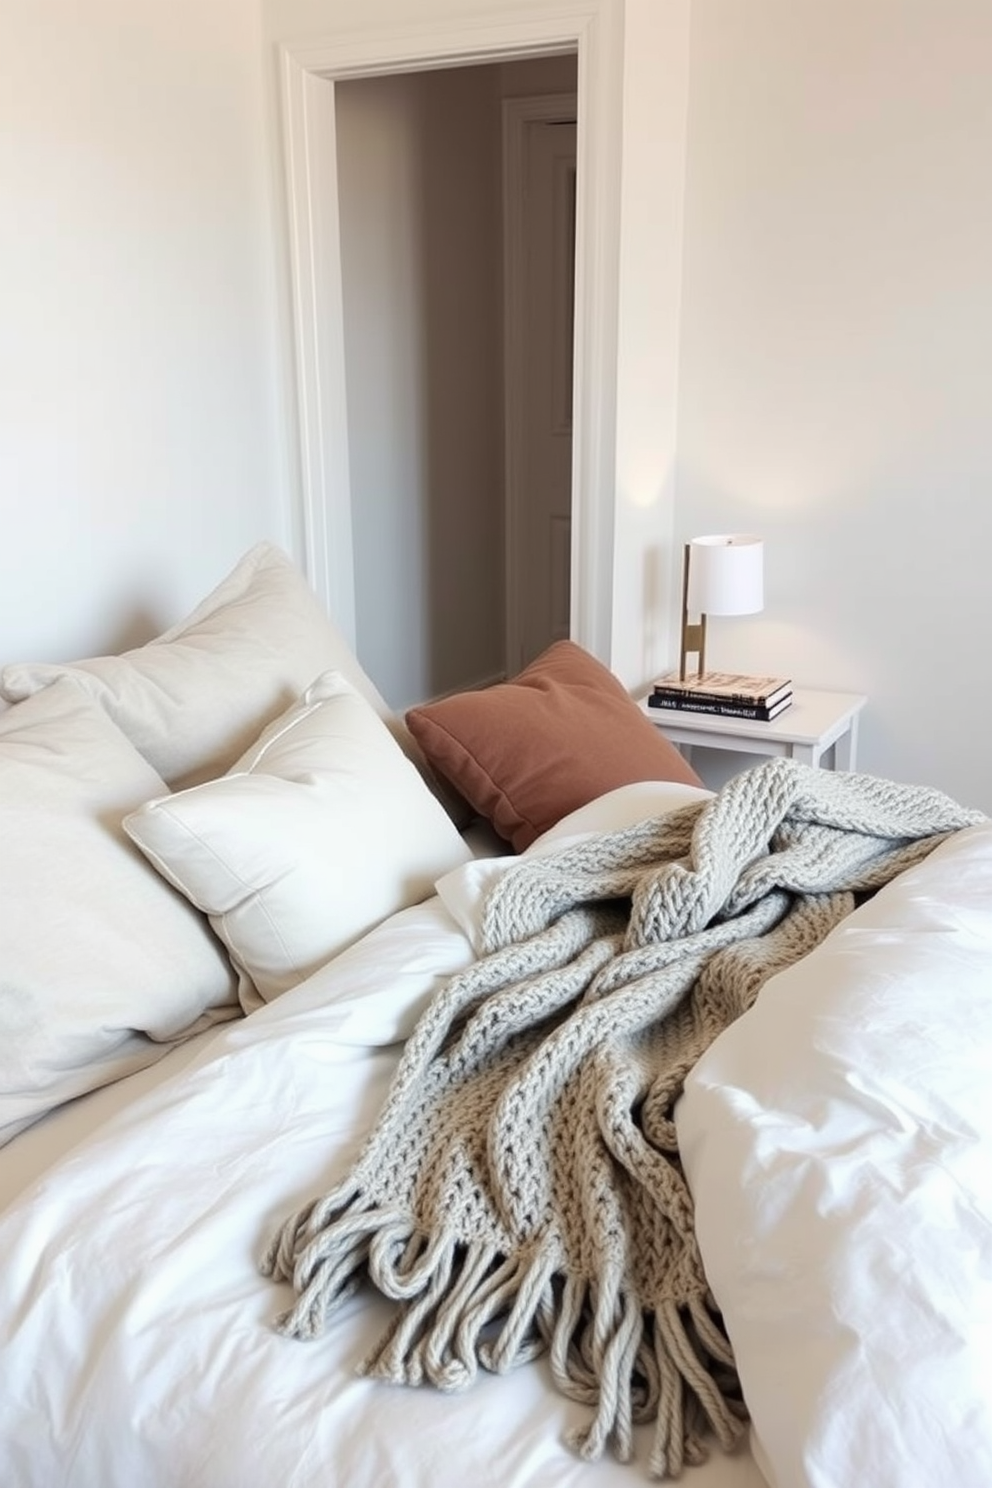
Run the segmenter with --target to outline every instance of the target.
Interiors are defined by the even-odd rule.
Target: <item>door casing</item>
[[[575,93],[508,98],[503,105],[504,337],[506,649],[508,671],[514,672],[551,641],[572,632],[568,606],[571,578],[571,500],[560,488],[566,475],[562,458],[574,434],[571,387],[562,384],[571,374],[570,327],[574,302],[573,257],[560,231],[566,204],[556,190],[538,213],[530,209],[526,184],[535,129],[575,124],[577,101]],[[551,295],[546,306],[534,306],[533,254],[537,252],[551,276]],[[541,356],[546,371],[550,352],[550,375],[536,400],[527,380],[533,352]],[[534,440],[547,441],[549,458],[543,461],[540,480],[531,466]],[[533,240],[538,219],[550,229],[551,241]],[[551,338],[549,346],[531,345],[537,329]],[[542,564],[533,563],[531,545],[542,554]]]
[[[577,174],[572,472],[571,637],[606,661],[611,645],[616,429],[616,372],[622,57],[622,16],[611,0],[588,0],[571,8],[535,6],[526,17],[492,16],[403,30],[345,32],[305,44],[284,43],[280,50],[290,272],[297,387],[300,495],[295,534],[309,581],[346,636],[355,643],[355,611],[333,88],[336,79],[575,51],[577,58]]]

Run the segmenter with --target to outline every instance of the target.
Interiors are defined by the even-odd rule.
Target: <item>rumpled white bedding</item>
[[[257,1259],[274,1226],[351,1163],[383,1097],[403,1039],[440,979],[469,960],[472,907],[488,873],[467,864],[460,884],[444,884],[462,929],[439,898],[400,913],[293,992],[211,1037],[191,1063],[98,1127],[13,1200],[0,1219],[0,1484],[8,1488],[545,1488],[617,1488],[646,1480],[644,1466],[578,1462],[562,1441],[584,1412],[555,1394],[540,1362],[451,1397],[356,1378],[355,1367],[385,1325],[389,1308],[372,1294],[356,1294],[319,1341],[285,1340],[270,1326],[289,1294],[258,1274]],[[810,957],[766,984],[753,1009],[720,1037],[691,1074],[677,1116],[703,1257],[731,1335],[754,1424],[753,1456],[721,1457],[685,1475],[686,1488],[989,1488],[992,1483],[992,824],[962,832],[856,912]]]
[[[555,1393],[540,1362],[456,1396],[386,1386],[356,1377],[355,1367],[384,1328],[390,1309],[371,1293],[354,1296],[323,1339],[305,1344],[278,1336],[271,1323],[290,1295],[257,1272],[258,1256],[275,1225],[352,1161],[386,1091],[399,1046],[440,978],[469,961],[471,946],[437,898],[397,915],[293,992],[212,1038],[189,1068],[160,1084],[85,1139],[0,1214],[0,1481],[4,1488],[480,1488],[616,1488],[646,1479],[643,1466],[579,1462],[562,1441],[584,1412]],[[686,1473],[689,1488],[763,1488],[763,1479],[747,1452]]]
[[[753,1008],[717,1039],[689,1076],[677,1115],[680,1149],[694,1195],[699,1246],[735,1352],[752,1418],[752,1447],[773,1488],[989,1488],[992,1483],[992,823],[957,834],[838,926],[817,952],[767,983]]]

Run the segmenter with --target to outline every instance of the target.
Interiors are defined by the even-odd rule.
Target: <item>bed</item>
[[[713,797],[600,665],[568,645],[508,685],[393,716],[284,554],[261,544],[184,622],[125,657],[4,669],[0,766],[9,844],[0,873],[7,963],[0,985],[0,1357],[0,1481],[12,1488],[220,1488],[420,1485],[620,1485],[650,1479],[666,1387],[642,1391],[590,1449],[597,1342],[587,1344],[567,1390],[547,1335],[530,1328],[510,1368],[481,1367],[463,1389],[392,1383],[362,1370],[395,1332],[397,1308],[358,1268],[311,1331],[278,1324],[306,1292],[272,1264],[274,1238],[306,1227],[326,1260],[334,1228],[316,1224],[314,1203],[360,1166],[435,1008],[527,937],[493,948],[493,904],[561,919],[564,893],[626,916],[627,890],[604,894],[637,856],[637,886],[664,842],[684,888],[688,841],[718,877],[731,851],[711,823],[740,825],[731,785]],[[753,811],[791,791],[780,836],[804,875],[803,915],[760,968],[747,949],[747,993],[672,1088],[673,1170],[685,1185],[712,1312],[732,1349],[732,1367],[714,1370],[738,1421],[724,1447],[698,1417],[677,1471],[690,1488],[985,1487],[992,1481],[992,1092],[988,1051],[992,1044],[992,824],[936,792],[823,775],[777,760],[745,773]],[[842,889],[823,888],[828,842],[843,846]],[[498,1363],[497,1307],[479,1352]],[[709,935],[740,917],[694,910]],[[557,1277],[540,1292],[549,1308],[562,1299]],[[577,721],[589,748],[570,761]]]

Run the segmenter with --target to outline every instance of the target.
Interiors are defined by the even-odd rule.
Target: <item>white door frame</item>
[[[523,431],[525,427],[524,387],[516,377],[526,355],[524,306],[526,243],[522,205],[528,126],[534,122],[551,123],[577,119],[577,94],[565,93],[505,99],[503,108],[504,333],[504,454],[506,601],[506,657],[512,661],[519,654],[521,640],[519,618],[519,551],[522,499],[527,486],[522,463]]]
[[[571,632],[574,639],[607,662],[611,646],[616,440],[616,369],[622,104],[622,5],[619,0],[554,1],[530,7],[526,16],[509,17],[504,13],[377,31],[348,30],[310,43],[281,45],[282,104],[299,423],[303,564],[311,584],[343,632],[354,642],[355,610],[334,108],[334,80],[576,51],[578,97],[575,328],[573,388],[573,530],[571,572]]]

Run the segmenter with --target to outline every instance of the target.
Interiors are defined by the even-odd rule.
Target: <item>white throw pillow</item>
[[[705,1268],[733,1344],[752,1420],[755,1454],[773,1488],[934,1488],[989,1488],[992,1473],[992,832],[992,823],[958,833],[841,923],[816,951],[766,984],[752,1008],[718,1038],[689,1075],[676,1116],[680,1149],[696,1205],[696,1228]]]
[[[271,543],[259,543],[245,555],[230,574],[186,618],[149,643],[118,656],[99,657],[68,664],[12,663],[0,673],[0,693],[9,701],[23,700],[62,676],[71,678],[97,701],[170,787],[180,789],[227,771],[269,722],[280,715],[318,675],[332,668],[342,672],[386,722],[406,754],[426,773],[427,767],[403,720],[394,715],[290,559]]]
[[[374,711],[339,672],[329,672],[308,689],[302,701],[266,729],[257,743],[224,778],[148,803],[124,821],[126,830],[161,872],[209,916],[241,974],[241,1001],[247,1012],[291,988],[385,917],[432,894],[435,880],[470,854],[446,813]]]
[[[93,701],[69,682],[62,681],[0,714],[0,802],[4,828],[0,873],[0,1144],[53,1106],[157,1060],[171,1043],[217,1020],[238,1015],[235,980],[228,959],[205,919],[156,875],[120,829],[121,815],[163,791],[162,780]]]
[[[527,856],[544,855],[577,841],[605,832],[618,831],[642,821],[670,814],[684,806],[711,799],[714,793],[706,788],[675,781],[647,780],[620,786],[596,798],[562,818],[540,836],[526,851]]]

